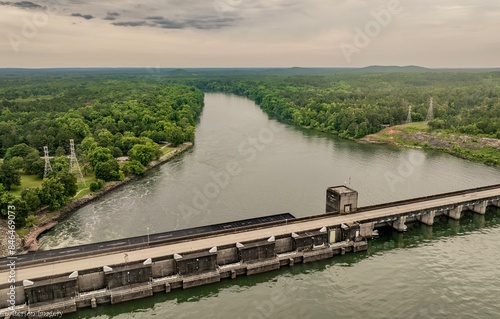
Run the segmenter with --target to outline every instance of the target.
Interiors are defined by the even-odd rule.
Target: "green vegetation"
[[[41,76],[0,76],[0,154],[3,158],[0,165],[0,213],[5,217],[7,204],[16,206],[18,226],[35,223],[36,218],[29,216],[44,207],[54,210],[60,209],[71,200],[102,188],[106,181],[122,180],[127,175],[141,175],[152,160],[159,158],[162,154],[158,143],[168,143],[173,147],[185,142],[193,142],[195,127],[203,106],[203,93],[196,88],[180,84],[165,83],[150,83],[141,78],[129,77],[66,74]],[[89,186],[77,182],[75,175],[69,172],[69,139],[75,140],[79,162]],[[43,146],[48,146],[50,155],[55,157],[50,159],[53,172],[43,179],[45,162],[42,156]],[[128,155],[131,159],[122,169],[115,158]]]

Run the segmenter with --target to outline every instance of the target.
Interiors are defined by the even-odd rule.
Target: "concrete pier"
[[[486,214],[487,205],[487,201],[482,201],[482,202],[473,206],[469,206],[469,210],[471,210],[476,213],[482,215]]]
[[[396,230],[402,232],[408,231],[407,230],[406,221],[407,217],[405,216],[400,216],[402,217],[398,217],[393,223],[392,221],[392,227]]]
[[[497,200],[492,200],[492,206],[499,207],[500,207],[500,199],[495,199]]]
[[[448,210],[445,214],[449,217],[456,220],[460,220],[464,209],[463,205],[457,205],[457,206]]]
[[[431,226],[434,224],[434,219],[436,215],[436,211],[434,210],[433,210],[423,214],[425,215],[418,216],[418,220],[424,224]]]

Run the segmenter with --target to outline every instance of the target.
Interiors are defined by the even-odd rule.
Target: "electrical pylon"
[[[50,162],[49,155],[48,146],[44,146],[44,157],[45,163],[44,176],[44,180],[51,171],[52,173],[52,168]]]
[[[433,100],[432,96],[430,99],[430,104],[426,118],[426,121],[430,121],[434,119],[433,101]]]
[[[76,166],[78,175],[77,175],[82,183],[86,186],[86,184],[77,159],[75,149],[74,140],[72,139],[70,139],[70,159],[69,172],[72,174]]]
[[[406,122],[407,123],[411,123],[412,121],[412,107],[410,104],[409,108],[408,115]]]

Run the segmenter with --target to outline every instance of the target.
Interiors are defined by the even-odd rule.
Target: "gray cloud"
[[[117,19],[120,15],[119,13],[115,12],[107,12],[107,13],[106,17],[102,18],[105,20],[110,20],[112,21]]]
[[[347,62],[339,47],[343,43],[354,43],[358,30],[363,30],[377,21],[373,14],[388,9],[389,0],[207,0],[143,0],[139,2],[132,0],[104,0],[100,1],[80,0],[0,0],[3,15],[0,42],[0,65],[58,65],[64,61],[68,66],[86,62],[88,54],[92,54],[99,65],[139,65],[150,62],[140,54],[149,44],[156,43],[158,47],[153,54],[159,63],[165,63],[166,56],[172,65],[255,66],[345,66]],[[353,56],[352,66],[362,66],[374,64],[415,64],[434,67],[473,66],[498,66],[500,46],[497,33],[500,19],[500,0],[401,0],[402,13],[392,15],[369,44]],[[49,10],[53,4],[50,30],[41,28],[38,34],[45,34],[44,41],[29,41],[19,46],[24,55],[13,55],[7,33],[20,34],[22,25],[18,15],[8,13],[23,10]],[[54,58],[54,53],[43,55],[48,45],[59,46],[68,40],[68,18],[74,12],[100,18],[74,27],[73,45],[60,50],[61,59]],[[115,51],[121,59],[110,58],[110,54],[103,54],[102,46]],[[132,48],[127,44],[132,38],[137,45]],[[166,32],[162,30],[174,30],[177,32]],[[85,18],[82,14],[74,18]],[[126,26],[137,28],[127,30]],[[177,50],[171,50],[174,43]],[[204,52],[202,58],[197,52]]]
[[[116,26],[120,26],[131,27],[145,26],[147,25],[146,21],[126,21],[124,22],[113,22],[112,24]]]
[[[8,6],[12,6],[21,8],[30,9],[39,9],[43,8],[43,7],[35,3],[29,1],[11,2],[4,2],[0,1],[0,5]]]
[[[166,29],[185,29],[190,28],[204,30],[218,29],[224,27],[230,26],[236,22],[236,19],[232,18],[219,18],[207,16],[202,17],[197,17],[185,20],[175,21],[161,17],[148,17],[149,20],[152,20],[150,26],[160,27]]]
[[[164,17],[162,16],[148,16],[150,17],[146,17],[146,19],[151,20],[164,20]]]
[[[90,20],[94,18],[95,17],[89,14],[73,13],[70,15],[74,17],[79,17],[83,18],[87,20]]]

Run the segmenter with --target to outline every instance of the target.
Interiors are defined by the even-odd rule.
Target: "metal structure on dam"
[[[488,206],[500,207],[500,184],[485,187],[418,198],[365,207],[357,207],[359,193],[346,186],[329,187],[326,193],[326,214],[303,218],[295,218],[289,213],[165,233],[126,239],[17,256],[15,260],[15,283],[9,283],[9,258],[0,259],[0,294],[9,298],[0,298],[0,318],[14,318],[12,311],[23,314],[57,311],[64,313],[75,312],[78,308],[96,307],[100,304],[113,304],[146,297],[178,288],[185,289],[216,282],[222,279],[261,273],[300,263],[312,262],[351,252],[365,251],[377,227],[389,226],[401,232],[406,231],[408,222],[419,222],[432,226],[435,217],[444,215],[454,219],[460,219],[463,211],[468,210],[485,215]]]

